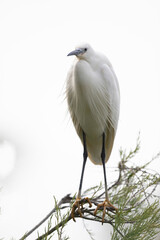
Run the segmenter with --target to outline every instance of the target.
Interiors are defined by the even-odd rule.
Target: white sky
[[[159,65],[160,59],[160,0],[120,0],[79,1],[71,0],[64,1],[34,0],[0,0],[0,131],[0,187],[2,187],[0,194],[0,205],[1,209],[0,224],[0,236],[6,239],[19,238],[47,214],[53,208],[53,194],[59,199],[68,193],[74,194],[78,188],[82,163],[82,147],[67,113],[67,107],[64,97],[66,74],[74,58],[65,56],[73,50],[76,44],[83,41],[89,42],[96,50],[104,52],[112,63],[119,80],[121,92],[121,108],[120,119],[115,143],[111,157],[107,165],[109,167],[116,167],[119,160],[119,147],[128,148],[134,147],[139,130],[141,134],[141,151],[137,158],[139,163],[149,160],[160,150],[160,116],[159,112],[160,94],[160,69]],[[85,173],[83,189],[98,184],[103,178],[102,167],[95,166],[88,160]],[[70,222],[65,233],[71,236],[71,240],[90,239],[84,229],[82,221],[78,219],[77,224]],[[109,239],[110,232],[107,227],[86,222],[95,235],[96,239]],[[108,181],[112,181],[112,169],[107,169]],[[153,167],[160,171],[160,164],[158,163]]]

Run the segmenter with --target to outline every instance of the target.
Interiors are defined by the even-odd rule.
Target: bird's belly
[[[96,164],[101,165],[102,163],[101,159],[102,143],[102,135],[104,131],[97,121],[96,122],[95,117],[88,109],[88,111],[83,109],[83,119],[81,114],[80,113],[78,117],[79,123],[86,136],[87,148],[89,156],[89,157],[94,164]],[[82,141],[83,143],[83,139],[81,137],[81,135],[79,135]]]
[[[103,127],[99,124],[98,119],[96,119],[94,114],[88,109],[83,109],[83,114],[81,114],[81,111],[78,111],[77,116],[78,114],[77,119],[79,119],[79,123],[81,127],[85,133],[87,135],[91,137],[97,137],[101,136],[104,130],[105,126]]]

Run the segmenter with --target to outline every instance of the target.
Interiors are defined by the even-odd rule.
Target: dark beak
[[[84,52],[84,50],[82,49],[75,49],[75,50],[71,52],[66,56],[72,56],[73,55],[78,56],[79,54],[83,54]]]

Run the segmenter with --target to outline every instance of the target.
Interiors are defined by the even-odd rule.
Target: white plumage
[[[70,114],[76,130],[83,144],[83,136],[82,132],[84,132],[86,136],[86,143],[89,157],[94,164],[102,164],[101,154],[102,150],[102,134],[105,133],[105,151],[106,153],[105,162],[108,160],[111,153],[116,132],[118,123],[119,113],[120,95],[118,82],[112,66],[107,57],[100,53],[95,52],[89,44],[82,44],[77,47],[75,51],[72,52],[68,55],[76,55],[76,58],[68,74],[67,79],[67,97]]]

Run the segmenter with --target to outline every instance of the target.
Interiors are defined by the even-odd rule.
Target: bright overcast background
[[[160,47],[160,0],[154,0],[105,0],[91,1],[83,0],[79,1],[71,0],[64,1],[44,0],[0,0],[0,188],[0,205],[1,209],[0,222],[0,237],[7,239],[13,238],[17,239],[36,224],[52,209],[54,204],[53,195],[59,200],[68,193],[74,194],[78,188],[82,163],[82,146],[77,136],[69,116],[65,99],[65,83],[67,72],[74,58],[66,55],[73,50],[78,42],[89,42],[97,50],[105,53],[112,63],[119,80],[121,95],[121,108],[118,129],[112,155],[107,165],[108,181],[111,182],[113,169],[118,164],[120,147],[129,149],[135,146],[136,140],[140,130],[141,146],[140,153],[137,158],[137,164],[150,160],[160,149]],[[100,183],[103,179],[102,167],[94,165],[88,160],[85,172],[83,190]],[[66,235],[70,236],[72,240],[77,239],[90,239],[84,228],[83,221],[79,218],[76,223],[70,221],[66,229]],[[86,222],[87,227],[92,231],[96,239],[109,239],[111,229],[98,223],[92,223]],[[160,165],[157,161],[152,167],[160,171]],[[34,240],[33,235],[29,239]]]

